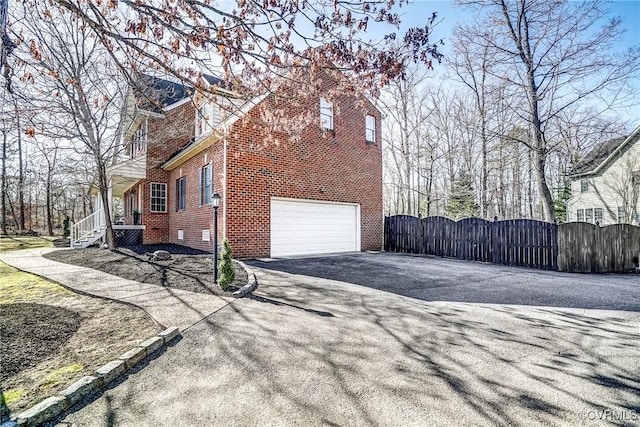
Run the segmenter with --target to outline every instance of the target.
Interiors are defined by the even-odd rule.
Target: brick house
[[[290,110],[284,109],[285,116],[296,117],[301,112],[307,112],[312,119],[295,138],[284,133],[265,129],[264,112],[276,108],[279,92],[274,92],[251,99],[241,98],[231,91],[217,89],[214,97],[195,96],[181,85],[151,77],[149,86],[157,93],[156,102],[147,102],[132,91],[125,113],[130,119],[123,130],[126,159],[109,168],[112,197],[122,198],[124,210],[120,229],[141,229],[143,243],[173,243],[211,251],[213,243],[213,210],[210,196],[215,192],[222,197],[218,215],[218,239],[228,238],[238,258],[297,255],[381,249],[383,224],[382,191],[381,115],[372,103],[362,97],[341,93],[328,99],[307,97]],[[219,84],[214,77],[205,76],[207,84]],[[134,224],[134,214],[139,211],[139,224]],[[336,84],[327,79],[326,85]]]

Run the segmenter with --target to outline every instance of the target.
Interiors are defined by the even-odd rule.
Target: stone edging
[[[56,395],[48,398],[18,415],[11,421],[3,423],[0,427],[19,426],[31,427],[39,425],[58,416],[64,411],[83,399],[103,388],[142,361],[148,356],[165,346],[180,335],[178,327],[171,327],[148,339],[138,346],[123,354],[118,358],[98,368],[93,376],[86,376],[77,381]]]
[[[237,260],[233,260],[236,262],[244,269],[247,274],[247,284],[242,287],[238,290],[232,293],[232,295],[237,298],[241,298],[254,291],[258,286],[256,277],[252,269],[242,262]]]

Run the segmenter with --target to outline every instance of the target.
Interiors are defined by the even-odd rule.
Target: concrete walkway
[[[216,296],[207,294],[174,289],[125,279],[92,269],[57,262],[44,258],[42,254],[60,249],[54,248],[40,248],[0,253],[0,261],[24,271],[35,274],[56,282],[68,288],[79,292],[132,304],[145,310],[152,318],[165,327],[176,326],[182,331],[186,329],[232,302],[234,298]]]

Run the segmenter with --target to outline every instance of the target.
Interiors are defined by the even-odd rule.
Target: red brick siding
[[[174,190],[171,186],[176,184],[170,181],[170,172],[162,169],[161,165],[182,147],[190,141],[194,134],[195,118],[195,110],[192,102],[188,102],[167,112],[164,118],[150,118],[148,126],[147,169],[147,178],[143,182],[144,190],[142,212],[142,223],[146,227],[143,234],[143,240],[144,244],[164,243],[169,241],[169,219],[174,210],[174,201],[171,197]],[[153,183],[167,183],[167,213],[162,213],[151,212],[150,199],[152,181]]]
[[[198,169],[212,162],[213,166],[213,189],[223,195],[224,170],[223,166],[224,146],[222,141],[218,141],[211,147],[187,161],[177,168],[171,171],[169,178],[171,185],[169,192],[170,198],[169,232],[168,236],[169,242],[209,251],[213,249],[213,208],[209,205],[199,206],[199,187],[198,183],[199,175]],[[176,201],[175,181],[182,176],[186,176],[186,210],[175,211]],[[223,225],[223,204],[221,204],[218,211],[218,225],[219,241],[222,241]],[[202,230],[210,230],[210,241],[202,241]],[[177,230],[184,230],[184,240],[177,240]],[[207,158],[205,162],[205,153]]]
[[[309,126],[297,140],[288,140],[281,134],[279,144],[263,144],[265,137],[261,126],[256,125],[260,109],[256,108],[249,115],[250,120],[236,122],[228,136],[227,169],[227,192],[223,191],[224,176],[223,163],[223,142],[219,141],[170,172],[161,170],[157,166],[167,159],[176,149],[154,150],[149,159],[149,178],[145,184],[145,203],[143,221],[146,226],[145,243],[166,241],[209,251],[213,244],[213,232],[209,242],[203,242],[201,236],[202,229],[212,229],[213,208],[209,206],[198,206],[198,169],[206,163],[213,161],[214,173],[214,189],[224,196],[223,204],[227,203],[226,220],[226,234],[238,258],[270,256],[270,206],[271,196],[361,204],[361,250],[379,250],[382,245],[382,166],[380,113],[368,102],[364,101],[364,107],[352,96],[342,96],[334,100],[334,133],[323,135],[317,124]],[[168,182],[168,214],[149,214],[148,181]],[[190,112],[154,122],[153,132],[159,132],[167,120],[182,121],[181,129],[193,132],[194,114],[192,106]],[[187,178],[186,210],[175,212],[175,182],[181,175]],[[376,116],[376,145],[365,142],[365,114]],[[319,113],[319,98],[307,101],[303,108]],[[221,240],[224,232],[223,206],[219,208],[219,236]],[[179,147],[180,143],[166,142],[163,147]],[[184,240],[177,240],[177,233],[180,229],[184,231]]]
[[[269,145],[263,148],[261,142],[264,137],[259,126],[245,121],[238,122],[233,128],[229,142],[227,188],[227,236],[237,257],[269,256],[270,251],[270,197],[281,197],[352,203],[358,203],[361,207],[361,250],[380,250],[382,245],[382,163],[380,137],[380,113],[367,101],[364,108],[360,108],[355,97],[344,96],[334,100],[334,132],[329,135],[323,135],[318,125],[310,125],[297,141],[289,140],[276,145]],[[376,144],[365,143],[365,114],[376,116]],[[306,106],[311,111],[319,111],[319,99],[309,100]],[[255,108],[251,115],[255,120],[258,112]]]

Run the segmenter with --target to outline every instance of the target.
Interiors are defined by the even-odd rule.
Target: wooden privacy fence
[[[601,228],[593,224],[583,223],[557,224],[525,219],[497,221],[488,221],[478,218],[468,218],[456,222],[443,217],[432,217],[421,219],[411,216],[397,215],[385,218],[384,239],[386,251],[421,254],[429,254],[454,258],[541,269],[585,272],[628,271],[637,265],[640,242],[637,238],[640,228],[627,225],[618,225]]]
[[[559,249],[558,266],[561,271],[584,272],[626,272],[638,267],[640,254],[640,227],[624,224],[609,225],[602,228],[588,223],[578,222],[559,225],[558,244]]]

